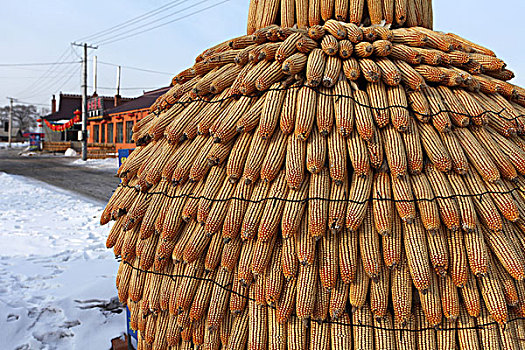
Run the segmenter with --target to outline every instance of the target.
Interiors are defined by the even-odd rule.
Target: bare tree
[[[18,127],[23,132],[28,131],[36,125],[36,120],[38,115],[36,106],[32,105],[13,105],[13,123],[14,127]],[[9,115],[9,106],[0,107],[0,121],[2,125],[8,121]]]

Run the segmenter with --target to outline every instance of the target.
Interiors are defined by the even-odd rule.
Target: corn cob
[[[519,296],[513,279],[503,267],[500,264],[496,263],[494,265],[496,274],[501,284],[507,305],[511,307],[517,306],[519,301]]]
[[[393,213],[389,216],[390,220],[393,220],[390,232],[387,234],[382,235],[382,251],[385,264],[387,267],[394,268],[399,264],[401,258],[402,248],[402,223],[398,215]],[[387,199],[388,203],[391,199]]]
[[[359,62],[360,68],[364,78],[369,82],[372,83],[377,83],[381,77],[381,71],[379,67],[372,59],[364,58],[359,60]]]
[[[277,311],[272,309],[268,309],[268,341],[270,349],[282,350],[286,349],[287,337],[287,331],[286,324],[279,324],[277,317]]]
[[[356,310],[353,314],[352,321],[353,319],[353,332],[354,348],[357,349],[375,348],[374,343],[374,329],[366,326],[373,324],[373,316],[369,307],[370,306],[366,305],[361,308]]]
[[[385,236],[389,236],[392,232],[393,221],[392,223],[393,215],[392,190],[390,178],[386,172],[379,172],[374,174],[373,194],[372,213],[373,211],[374,224],[378,234]]]
[[[343,61],[343,71],[345,76],[348,80],[353,81],[357,80],[360,76],[361,72],[359,66],[358,60],[353,57],[351,57]]]
[[[363,177],[356,173],[353,174],[349,195],[349,202],[347,207],[346,220],[346,227],[351,231],[356,231],[361,224],[366,215],[366,211],[368,206],[368,201],[372,185],[373,179],[371,172],[369,170]]]
[[[275,235],[284,207],[288,189],[286,185],[285,176],[284,172],[280,172],[276,180],[272,184],[268,195],[270,199],[265,205],[265,209],[263,212],[260,224],[258,230],[258,238],[266,241]]]
[[[512,322],[511,322],[504,326],[498,325],[499,334],[501,341],[502,348],[513,349],[520,349],[520,339],[518,339],[517,330],[516,330],[519,326]]]
[[[238,316],[243,313],[246,309],[247,302],[249,298],[248,293],[249,287],[245,286],[241,280],[240,281],[237,269],[234,273],[230,296],[229,307],[230,312],[235,316]]]
[[[395,205],[398,213],[403,222],[410,224],[412,224],[416,215],[415,204],[415,200],[412,193],[411,188],[411,182],[409,176],[399,178],[393,177],[391,179]]]
[[[508,139],[504,137],[491,128],[485,128],[486,131],[498,145],[498,147],[501,151],[512,164],[515,168],[521,175],[525,175],[525,150],[515,143],[517,142],[512,142]],[[508,175],[513,174],[512,170],[509,171],[509,167],[508,163],[506,167],[507,171],[505,173],[500,170],[501,174],[506,174]],[[496,156],[496,153],[492,153],[497,160],[502,163],[502,156]],[[497,149],[491,148],[491,152],[497,152]],[[503,164],[500,164],[500,167],[503,167]],[[517,139],[515,137],[513,141]]]
[[[348,283],[354,279],[355,277],[357,267],[357,263],[358,235],[346,229],[343,229],[339,241],[339,267],[341,278],[344,283]]]
[[[520,281],[523,279],[524,271],[524,263],[512,242],[506,236],[501,233],[491,231],[484,229],[483,231],[485,239],[492,251],[496,256],[498,260],[512,277]]]
[[[275,58],[277,61],[282,63],[289,58],[291,58],[297,50],[296,45],[299,40],[304,36],[298,32],[293,34],[286,38],[280,45],[275,54]]]
[[[455,321],[459,316],[460,311],[459,307],[460,305],[458,292],[456,286],[452,281],[452,277],[451,279],[447,274],[444,278],[440,279],[439,284],[442,303],[443,312],[445,317],[451,321]]]
[[[440,212],[441,218],[446,226],[451,230],[457,230],[461,228],[459,208],[454,198],[452,189],[445,174],[439,171],[431,164],[427,164],[425,168],[425,173],[434,191]]]
[[[324,53],[329,56],[333,56],[338,54],[339,50],[339,43],[337,39],[332,35],[331,34],[327,34],[322,38],[321,43],[321,48]]]
[[[238,236],[233,239],[227,239],[223,238],[224,246],[222,251],[221,260],[221,267],[226,269],[229,271],[233,271],[237,263],[242,247],[242,241]]]
[[[281,83],[276,83],[271,87],[271,91],[266,94],[266,98],[261,115],[258,131],[258,136],[264,139],[269,139],[273,133],[277,125],[284,100],[286,93]]]
[[[224,315],[228,306],[230,293],[224,288],[229,284],[230,284],[233,278],[233,273],[229,272],[224,269],[219,269],[219,270],[215,279],[215,284],[213,288],[212,295],[209,303],[215,306],[209,310],[207,322],[208,322],[208,329],[211,331],[215,331],[217,330]]]
[[[278,320],[279,324],[284,324],[288,322],[293,311],[295,307],[296,293],[296,285],[297,279],[293,278],[285,281],[284,287],[279,300],[276,308]],[[287,329],[287,330],[289,334],[289,329]]]
[[[241,254],[239,258],[238,265],[237,274],[238,272],[238,278],[242,286],[249,286],[253,281],[253,274],[251,268],[252,257],[253,251],[255,244],[255,240],[251,239],[243,242],[241,250]]]
[[[424,229],[419,219],[416,219],[413,224],[404,224],[404,241],[408,264],[414,285],[421,293],[425,293],[429,289],[431,282],[430,269],[426,239],[425,235],[423,231]]]
[[[433,266],[436,273],[441,276],[445,275],[449,267],[449,259],[448,255],[446,237],[442,229],[435,231],[427,231],[427,235],[428,249],[430,260]]]
[[[344,60],[345,60],[349,59],[352,55],[354,48],[352,42],[348,40],[341,40],[339,43],[339,57]]]
[[[494,262],[490,258],[486,275],[478,279],[482,296],[489,313],[496,322],[503,324],[507,322],[508,314],[504,296],[500,281],[497,279],[497,275],[495,269]],[[482,308],[481,315],[484,316],[484,308]]]
[[[380,254],[381,253],[380,248],[379,237],[373,226],[372,219],[372,213],[370,209],[368,209],[365,215],[363,223],[360,227],[358,234],[359,234],[359,243],[361,255],[361,258],[363,262],[364,269],[367,274],[373,281],[377,283],[382,265],[381,264],[382,260]]]
[[[327,136],[331,131],[334,121],[334,106],[332,96],[330,96],[330,90],[322,86],[319,91],[318,98],[318,103],[316,120],[318,129],[322,136]]]
[[[378,275],[377,282],[373,282],[370,287],[370,306],[376,320],[380,320],[384,319],[387,315],[387,308],[389,303],[390,270],[382,266]]]
[[[297,318],[304,319],[312,316],[315,303],[315,291],[317,287],[316,283],[317,281],[318,267],[316,263],[308,265],[300,265],[297,282],[297,291],[296,308]]]
[[[334,113],[337,129],[345,138],[352,132],[354,125],[354,113],[352,95],[352,91],[350,86],[348,82],[344,79],[340,79],[336,84],[333,91],[334,91],[333,99],[334,107]]]
[[[204,259],[199,259],[191,263],[186,264],[184,271],[184,275],[189,277],[182,280],[178,287],[176,298],[170,299],[170,304],[169,307],[170,311],[178,310],[180,312],[185,311],[189,311],[191,304],[199,285],[200,281],[199,279],[203,276],[204,268]]]
[[[383,137],[386,157],[392,176],[398,178],[407,175],[407,158],[403,141],[401,135],[396,131],[392,125],[389,125],[384,128],[381,131]]]
[[[442,142],[437,131],[429,124],[421,123],[417,125],[420,132],[421,142],[426,153],[432,163],[439,171],[444,172],[450,172],[452,165],[452,161],[448,152]]]
[[[286,58],[282,64],[282,68],[283,73],[292,76],[302,71],[304,71],[303,70],[307,63],[307,57],[305,54],[301,53],[296,53],[290,56],[291,57]]]
[[[199,285],[189,311],[189,317],[191,321],[199,320],[203,320],[203,316],[206,314],[210,301],[213,283],[214,279],[215,281],[216,272],[212,271],[205,276],[206,280],[202,280]]]
[[[265,282],[265,292],[266,302],[270,305],[274,305],[278,301],[282,291],[284,282],[284,276],[281,270],[282,248],[282,242],[278,241],[275,246],[276,248],[273,253],[270,263],[266,271]]]
[[[315,49],[309,54],[306,69],[306,76],[307,82],[310,87],[315,87],[321,84],[327,60],[324,53],[321,49]],[[306,88],[302,87],[300,91],[302,91]]]
[[[321,0],[320,6],[321,12],[321,17],[323,21],[327,21],[328,19],[333,18],[334,8],[334,1],[332,0]]]
[[[253,187],[248,185],[243,181],[238,183],[234,192],[233,197],[229,204],[226,217],[225,218],[222,229],[222,235],[225,240],[228,241],[238,236],[249,203],[248,203],[247,199],[251,198]]]
[[[493,183],[488,183],[487,181],[486,186],[490,193],[493,200],[500,212],[507,220],[514,222],[518,221],[520,218],[520,212],[516,202],[515,201],[507,186],[503,182]]]
[[[354,54],[359,58],[363,58],[370,57],[374,52],[374,48],[372,44],[368,42],[360,42],[354,45]]]
[[[328,205],[328,219],[329,229],[334,233],[339,231],[343,227],[344,219],[346,211],[346,202],[348,190],[348,179],[346,175],[341,183],[335,181],[331,181],[330,198]]]
[[[405,327],[410,321],[412,303],[412,281],[406,258],[404,255],[396,268],[392,269],[391,279],[392,287],[391,285],[392,295],[392,302],[396,324]]]
[[[295,237],[295,242],[296,246],[295,249],[297,253],[297,257],[301,265],[312,265],[315,261],[316,241],[314,237],[311,237],[308,231],[309,229],[307,219],[303,218],[300,226],[299,231]]]
[[[220,263],[222,256],[222,252],[224,245],[221,235],[215,234],[212,238],[207,250],[205,258],[205,267],[206,271],[211,271],[215,270]]]
[[[293,86],[286,90],[286,95],[283,104],[281,112],[280,123],[280,127],[282,131],[285,135],[292,133],[295,125],[295,118],[296,114],[295,112],[296,106],[297,92],[298,90],[297,85],[293,85]]]
[[[282,217],[281,226],[282,236],[286,239],[295,235],[299,230],[299,228],[307,202],[306,199],[308,195],[309,185],[308,181],[303,181],[298,189],[293,189],[288,192],[288,196],[284,206]]]
[[[304,168],[305,164],[306,152],[306,143],[300,140],[291,134],[288,139],[286,162],[286,177],[289,187],[294,190],[299,189],[304,180],[305,174]]]
[[[202,225],[206,222],[214,200],[217,196],[222,187],[223,182],[225,182],[226,178],[226,170],[224,166],[217,166],[212,168],[209,174],[205,185],[199,201],[199,206],[197,214],[197,221]],[[225,192],[229,192],[229,187],[227,187]]]
[[[335,235],[326,235],[321,239],[320,248],[321,257],[319,269],[320,280],[324,288],[329,289],[334,288],[337,280],[338,270],[338,237]]]
[[[313,25],[315,26],[311,26],[308,30],[308,37],[313,40],[317,41],[323,38],[323,37],[326,33],[325,29],[323,26],[319,25]],[[320,10],[323,11],[323,9]]]
[[[378,81],[377,83],[367,85],[367,91],[369,98],[370,105],[372,114],[376,123],[379,128],[382,128],[389,124],[390,120],[390,109],[388,108],[388,104],[386,88],[382,81]]]
[[[350,281],[349,285],[348,298],[353,311],[359,310],[364,307],[367,298],[370,281],[369,277],[364,271],[362,263],[358,261],[357,268],[354,279]]]
[[[404,142],[407,157],[407,161],[408,171],[410,174],[417,175],[421,173],[423,169],[423,151],[419,131],[417,127],[417,123],[414,121],[413,117],[409,116],[407,126],[407,130],[401,134]]]
[[[341,71],[342,63],[339,57],[335,56],[328,56],[323,78],[323,86],[330,88],[335,85],[339,77]]]
[[[439,94],[437,89],[432,87],[428,87],[424,92],[426,96],[429,103],[430,111],[432,115],[432,123],[436,129],[440,132],[446,132],[450,131],[451,126],[451,122],[449,114],[446,107],[443,102]]]
[[[329,291],[329,314],[332,320],[338,320],[342,316],[345,311],[347,301],[349,294],[349,285],[344,283],[340,280],[336,280],[335,287]]]
[[[422,308],[425,316],[425,323],[431,327],[435,327],[442,322],[442,309],[437,275],[430,271],[431,278],[431,282],[429,288],[424,295],[420,290],[419,293]],[[417,312],[416,317],[417,319]]]
[[[389,56],[392,52],[392,44],[390,41],[386,40],[378,40],[373,42],[373,44],[374,54],[379,57],[384,57]]]
[[[270,188],[270,184],[260,181],[255,184],[254,189],[250,198],[250,202],[247,207],[242,224],[241,229],[241,239],[246,240],[253,238],[257,232],[262,215],[265,204],[268,197],[268,192]]]
[[[407,96],[409,105],[414,114],[419,121],[423,123],[427,123],[430,119],[430,108],[428,104],[428,101],[422,92],[413,91],[413,92],[408,91]]]
[[[481,301],[477,284],[476,279],[470,272],[466,284],[460,289],[462,296],[463,302],[460,306],[460,312],[459,323],[460,325],[464,316],[462,315],[465,309],[470,317],[478,317],[480,313],[481,305]],[[460,333],[457,335],[461,337]]]
[[[299,142],[307,140],[311,132],[314,122],[315,118],[316,106],[316,95],[315,91],[308,87],[304,86],[299,90],[297,98],[297,102],[296,113],[297,116],[295,129],[294,133],[298,140],[300,140]]]
[[[403,83],[404,82],[413,90],[417,91],[424,90],[427,86],[423,77],[414,69],[409,64],[404,61],[397,59],[393,60],[393,61],[401,73]]]
[[[296,47],[298,51],[305,54],[309,54],[313,50],[318,47],[318,43],[315,41],[305,36],[304,36],[297,42]]]

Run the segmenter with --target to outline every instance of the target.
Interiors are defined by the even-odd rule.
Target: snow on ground
[[[25,148],[29,146],[29,142],[25,141],[26,142],[12,142],[11,144],[11,148],[15,148],[19,149],[21,148]],[[7,142],[0,142],[0,149],[7,149],[9,145],[9,143]]]
[[[118,158],[107,158],[105,159],[89,159],[86,161],[81,160],[83,159],[78,159],[72,162],[71,165],[78,166],[85,166],[91,168],[103,169],[112,170],[117,171],[119,166],[118,165]]]
[[[117,313],[108,311],[114,308],[116,292],[115,277],[118,265],[111,251],[106,249],[104,243],[109,227],[99,227],[98,220],[104,204],[90,200],[73,193],[28,178],[0,173],[0,348],[8,350],[43,349],[109,349],[111,339],[126,331],[125,312]]]

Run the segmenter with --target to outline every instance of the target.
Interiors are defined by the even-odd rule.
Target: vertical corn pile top
[[[135,150],[117,172],[122,181],[102,213],[101,224],[114,220],[106,245],[122,258],[117,277],[119,299],[131,309],[131,327],[139,330],[139,349],[337,349],[521,349],[525,344],[525,89],[508,82],[515,76],[494,52],[454,34],[433,31],[430,0],[273,1],[267,0],[250,2],[249,34],[216,45],[198,56],[194,65],[173,78],[171,89],[154,103],[148,115],[134,126]]]
[[[363,26],[380,25],[397,28],[404,27],[414,27],[419,26],[432,29],[433,25],[433,17],[432,0],[250,0],[247,31],[250,35],[256,30],[273,25],[290,28],[295,26],[300,29],[306,29],[313,26],[322,24],[331,19]]]

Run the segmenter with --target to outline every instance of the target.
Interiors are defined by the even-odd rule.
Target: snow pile
[[[0,266],[0,348],[8,350],[17,349],[109,349],[110,340],[125,331],[125,315],[113,299],[116,295],[115,276],[118,266],[111,251],[107,250],[104,245],[108,227],[99,227],[98,220],[104,205],[55,187],[27,178],[0,173]]]
[[[72,162],[71,165],[78,166],[85,166],[90,168],[107,169],[113,170],[116,172],[118,169],[118,158],[108,158],[104,159],[89,159],[86,161],[81,160],[83,159],[78,159]]]
[[[74,149],[70,148],[68,148],[65,152],[65,157],[76,157],[78,155],[76,151]]]

